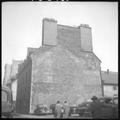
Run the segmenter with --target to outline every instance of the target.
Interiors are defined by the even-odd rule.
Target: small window
[[[113,86],[113,90],[117,90],[117,86]]]
[[[7,92],[3,91],[2,92],[2,102],[7,102]]]

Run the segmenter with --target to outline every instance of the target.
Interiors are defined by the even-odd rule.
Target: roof
[[[102,71],[101,74],[102,79],[105,85],[106,84],[118,84],[118,73],[116,72],[108,71],[110,72],[104,71]]]
[[[34,54],[38,54],[39,53],[40,54],[48,51],[52,48],[56,46],[50,45],[44,45],[42,46],[41,46],[35,50],[36,51],[32,53]]]

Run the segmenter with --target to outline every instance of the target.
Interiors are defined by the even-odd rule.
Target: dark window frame
[[[117,90],[117,86],[114,85],[113,88],[113,90]]]

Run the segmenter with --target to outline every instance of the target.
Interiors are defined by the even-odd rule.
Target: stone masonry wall
[[[6,63],[4,70],[5,68],[5,70],[4,76],[3,85],[6,85],[9,81],[10,83],[10,77],[11,69],[11,65],[7,64]]]
[[[56,45],[57,43],[56,37],[57,35],[57,21],[49,19],[43,19],[42,33],[42,37],[43,41],[42,39],[42,45]]]
[[[18,79],[17,94],[16,107],[16,111],[19,113],[29,113],[30,105],[30,101],[31,85],[31,70],[32,62],[30,58],[29,59],[28,57],[27,62],[23,68],[21,68],[23,69],[19,71],[18,75]]]
[[[94,95],[101,96],[102,94],[100,78],[100,72],[99,65],[97,66],[91,62],[88,62],[85,57],[84,54],[79,57],[77,57],[62,46],[57,46],[48,51],[43,54],[33,54],[32,57],[32,71],[31,96],[31,105],[30,112],[33,112],[37,104],[44,104],[49,105],[53,103],[56,103],[57,100],[59,100],[63,103],[65,99],[66,100],[71,104],[76,104],[82,102],[83,100],[91,98]],[[91,59],[93,58],[90,54],[91,58],[88,59]],[[96,62],[95,58],[94,61]]]
[[[68,26],[58,25],[57,28],[57,34],[58,44],[63,45],[61,46],[65,46],[65,48],[68,48],[73,50],[76,49],[80,51],[81,49],[80,33],[80,29],[78,28]]]
[[[92,32],[90,27],[82,27],[81,25],[80,30],[80,35],[81,45],[81,49],[85,51],[92,51],[93,47],[92,46]]]

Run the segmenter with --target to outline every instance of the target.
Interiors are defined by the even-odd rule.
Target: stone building
[[[19,64],[20,64],[24,61],[14,60],[13,60],[11,65],[7,64],[5,66],[5,70],[3,82],[3,86],[5,86],[9,87],[12,91],[13,101],[16,101],[17,85],[17,77],[16,76],[18,72],[18,68]]]
[[[17,108],[17,112],[22,113],[33,113],[35,108],[37,104],[45,104],[49,106],[51,104],[56,103],[57,99],[63,102],[66,100],[71,104],[77,104],[85,100],[90,98],[94,95],[100,97],[102,96],[101,77],[100,73],[101,69],[101,62],[99,58],[95,55],[93,51],[92,40],[92,31],[90,25],[83,24],[77,27],[68,26],[64,25],[57,24],[56,20],[45,18],[43,20],[42,41],[42,45],[38,48],[28,48],[27,54],[27,58],[24,60],[23,64],[20,65],[18,75],[17,101],[16,104]]]
[[[10,79],[11,67],[11,65],[9,64],[5,64],[4,71],[6,72],[4,72],[3,85],[7,85],[9,83]]]

